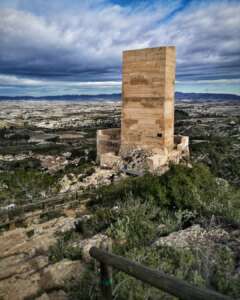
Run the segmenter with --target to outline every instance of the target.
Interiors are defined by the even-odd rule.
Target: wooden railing
[[[85,193],[81,191],[74,192],[64,193],[54,196],[41,201],[37,201],[33,203],[15,207],[9,211],[0,211],[0,230],[3,229],[7,230],[11,225],[23,222],[25,220],[32,217],[36,217],[46,212],[53,211],[57,208],[62,207],[76,203],[83,204],[89,202],[89,196],[91,195],[90,191]],[[18,215],[11,219],[9,217],[9,213],[14,214],[19,208],[21,213],[18,217]],[[6,221],[2,220],[4,215]],[[72,199],[75,198],[75,200]]]
[[[112,282],[111,267],[113,267],[144,282],[149,284],[180,299],[185,300],[229,300],[233,298],[231,298],[211,290],[195,286],[188,283],[175,277],[168,275],[161,271],[151,269],[125,258],[108,252],[95,247],[92,247],[89,252],[91,256],[100,262],[100,272],[101,280],[100,282],[102,295],[103,299],[108,300],[113,300],[112,287]]]
[[[73,197],[77,198],[79,196],[83,196],[85,192],[81,191],[75,191],[73,192],[67,192],[56,194],[55,196],[47,197],[49,198],[44,198],[34,199],[34,201],[33,203],[29,203],[29,200],[26,200],[27,204],[16,205],[16,206],[8,211],[9,210],[0,210],[0,214],[8,214],[9,212],[13,212],[19,210],[17,209],[21,209],[21,211],[25,213],[26,212],[32,211],[36,209],[41,209],[49,204],[50,207],[53,204],[58,203],[62,201],[63,202],[69,199],[70,201]]]

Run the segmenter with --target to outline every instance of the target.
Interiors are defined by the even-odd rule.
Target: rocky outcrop
[[[107,185],[111,183],[116,174],[117,173],[113,170],[107,170],[99,168],[95,168],[95,172],[89,176],[82,178],[82,175],[71,174],[64,175],[64,176],[60,181],[60,187],[61,185],[60,192],[62,193],[70,191],[76,191],[82,189],[91,188],[95,188],[101,185]]]
[[[50,246],[55,244],[57,240],[57,233],[70,231],[75,228],[75,219],[61,217],[42,224],[37,224],[27,228],[20,228],[3,233],[0,237],[0,299],[7,300],[21,300],[30,297],[35,298],[40,297],[40,299],[66,299],[64,292],[60,293],[52,291],[62,289],[68,280],[72,279],[72,277],[76,278],[81,275],[84,268],[80,261],[63,260],[52,265],[48,258],[48,250]]]
[[[153,245],[156,246],[168,246],[176,248],[188,248],[207,245],[217,243],[225,243],[230,240],[230,236],[227,231],[221,228],[214,228],[207,230],[203,228],[199,225],[194,225],[189,228],[172,233],[165,237],[162,237],[155,241]]]
[[[98,247],[106,249],[111,249],[112,242],[110,238],[107,236],[103,234],[99,233],[92,237],[91,238],[82,240],[78,243],[73,244],[73,247],[77,247],[81,249],[82,249],[82,257],[84,261],[89,262],[91,261],[91,256],[90,258],[89,250],[93,247]]]
[[[64,286],[66,282],[72,279],[74,279],[80,276],[84,269],[80,261],[72,261],[65,259],[64,260],[49,266],[43,270],[42,275],[39,282],[42,289],[46,290],[46,291],[60,288]]]
[[[36,298],[36,300],[68,300],[67,294],[62,290],[57,290],[59,291],[54,291],[49,293],[45,293],[41,295],[42,296]]]
[[[161,147],[152,149],[145,149],[146,144],[142,146],[128,147],[124,147],[124,151],[120,150],[119,152],[115,151],[112,151],[112,141],[109,145],[105,143],[103,148],[102,144],[107,141],[105,141],[105,135],[98,132],[98,139],[97,146],[98,160],[101,167],[106,168],[113,170],[117,172],[122,171],[134,172],[137,174],[143,173],[147,171],[152,173],[156,173],[160,175],[166,172],[169,168],[169,164],[178,164],[189,160],[189,140],[188,136],[174,135],[174,145],[173,149],[169,150],[166,148]],[[104,130],[100,130],[100,132],[108,131],[109,129]]]
[[[52,297],[51,292],[54,290],[58,290],[64,287],[68,280],[80,278],[84,268],[80,261],[63,260],[50,266],[49,264],[47,256],[36,256],[38,257],[28,259],[25,263],[22,261],[13,261],[12,266],[16,269],[15,273],[10,274],[6,274],[6,276],[0,280],[0,298],[6,300],[23,300],[29,297],[35,298],[40,294],[44,294],[43,299],[64,299],[63,297],[63,293],[59,294],[55,294],[55,298]],[[64,294],[65,299],[68,298]],[[51,294],[48,296],[48,291]]]

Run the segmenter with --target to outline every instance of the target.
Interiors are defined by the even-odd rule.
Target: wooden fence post
[[[111,300],[113,299],[112,294],[112,276],[111,272],[110,267],[103,263],[100,263],[100,278],[101,282],[100,283],[101,287],[102,299],[105,300]]]
[[[102,262],[100,262],[100,283],[102,298],[104,300],[111,300],[113,299],[112,292],[112,267]],[[112,243],[110,239],[107,240],[102,242],[100,246],[101,249],[107,251],[112,251]]]

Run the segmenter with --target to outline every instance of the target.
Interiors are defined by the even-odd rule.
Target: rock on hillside
[[[171,233],[168,236],[159,238],[154,244],[156,246],[166,245],[167,246],[179,248],[187,248],[210,244],[222,243],[226,244],[230,240],[230,236],[228,232],[221,228],[215,228],[208,230],[204,229],[199,225],[194,225],[186,229]]]
[[[84,268],[80,261],[63,260],[54,264],[50,264],[48,257],[48,248],[56,242],[56,233],[69,231],[75,227],[74,222],[74,218],[67,218],[62,217],[49,221],[43,224],[32,225],[26,229],[20,228],[7,232],[3,233],[0,237],[0,299],[7,300],[21,300],[29,298],[38,298],[43,300],[52,299],[66,299],[66,294],[62,291],[58,291],[65,285],[66,281],[73,277],[80,276]]]

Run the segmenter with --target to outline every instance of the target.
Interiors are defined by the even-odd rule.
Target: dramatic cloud
[[[239,21],[240,9],[240,1],[148,1],[136,1],[127,5],[119,5],[120,1],[78,1],[72,0],[59,2],[55,0],[51,1],[34,0],[30,2],[22,0],[8,2],[3,0],[0,10],[0,74],[0,89],[8,86],[41,86],[51,84],[55,86],[67,85],[78,87],[78,82],[91,81],[119,81],[121,77],[121,54],[123,50],[164,45],[177,45],[177,79],[181,82],[211,80],[227,80],[235,84],[235,80],[240,78],[240,39],[239,35],[240,25]]]
[[[203,4],[197,7],[193,4],[185,11],[176,16],[172,22],[154,30],[151,34],[154,38],[154,43],[157,42],[156,36],[163,36],[163,43],[171,43],[177,45],[178,55],[178,76],[182,79],[215,79],[240,78],[240,34],[239,36],[240,22],[239,16],[240,10],[240,3],[232,2],[224,2],[220,3],[213,1],[212,5]]]

